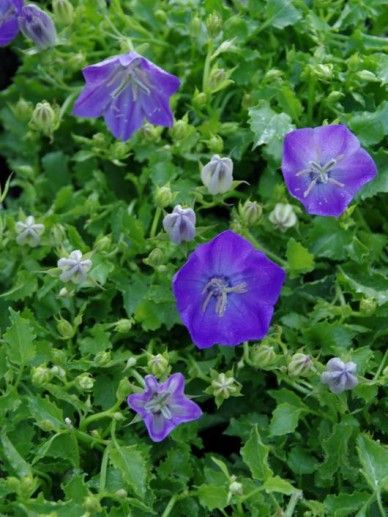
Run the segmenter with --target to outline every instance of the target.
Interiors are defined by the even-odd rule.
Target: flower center
[[[162,414],[163,418],[169,419],[173,416],[169,407],[170,397],[171,394],[168,391],[163,393],[154,393],[150,401],[147,402],[144,407],[146,410],[154,414]]]
[[[343,188],[344,184],[331,177],[331,172],[338,162],[340,158],[329,160],[326,164],[322,165],[315,161],[311,161],[308,163],[308,167],[296,173],[296,176],[309,176],[311,180],[310,184],[306,190],[303,194],[305,198],[309,195],[317,184],[332,184],[338,187]]]
[[[228,298],[228,294],[233,293],[241,294],[247,292],[247,286],[245,282],[242,282],[232,287],[226,278],[217,277],[213,277],[206,285],[202,292],[205,296],[201,311],[205,312],[210,301],[213,296],[216,300],[215,311],[218,316],[222,317],[226,310]]]
[[[126,67],[121,66],[119,70],[114,72],[111,78],[107,84],[108,88],[110,86],[117,85],[111,94],[112,100],[115,100],[129,85],[131,88],[134,101],[138,99],[140,92],[144,92],[146,95],[150,95],[150,87],[145,72],[140,67],[138,60],[134,60],[131,64]]]

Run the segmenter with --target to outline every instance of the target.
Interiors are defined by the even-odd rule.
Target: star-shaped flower
[[[174,428],[182,423],[189,422],[198,419],[202,414],[200,407],[186,396],[184,392],[185,379],[181,373],[175,373],[162,383],[158,383],[157,379],[152,375],[147,375],[144,380],[145,382],[145,391],[142,393],[129,395],[127,400],[129,407],[138,413],[143,420],[147,428],[150,437],[154,442],[159,442],[166,438]]]
[[[80,250],[75,250],[71,252],[68,258],[62,258],[58,260],[58,267],[63,271],[60,276],[60,279],[65,282],[70,281],[74,283],[80,283],[86,280],[87,274],[92,266],[92,261],[89,259],[82,259],[82,254]]]
[[[169,99],[179,88],[180,82],[177,77],[168,73],[137,53],[129,51],[129,53],[112,57],[94,65],[89,66],[83,69],[83,74],[86,81],[86,85],[75,103],[73,114],[82,117],[95,118],[103,116],[107,125],[115,137],[121,140],[128,140],[143,124],[145,120],[153,124],[170,127],[173,123],[173,115],[169,106]]]
[[[44,231],[45,228],[43,224],[35,223],[35,218],[32,216],[28,216],[23,223],[21,220],[16,223],[16,230],[17,234],[16,241],[19,245],[27,244],[31,247],[37,247],[40,243],[40,237]]]
[[[376,166],[370,155],[360,147],[360,143],[356,136],[344,125],[328,125],[315,128],[306,128],[294,130],[285,136],[282,165],[283,175],[289,192],[303,204],[309,214],[338,217],[344,212],[355,195],[364,184],[372,180],[377,174]]]
[[[326,366],[326,370],[321,376],[322,383],[327,384],[332,392],[338,394],[344,392],[342,391],[353,389],[358,383],[356,375],[357,365],[353,362],[344,363],[343,361],[336,357],[329,360]]]

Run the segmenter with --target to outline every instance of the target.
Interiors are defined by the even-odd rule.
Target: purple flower
[[[338,358],[331,358],[326,365],[326,370],[321,376],[321,382],[328,385],[332,392],[338,394],[344,392],[342,391],[353,389],[358,383],[356,375],[357,365],[353,362],[349,362],[345,363]]]
[[[177,426],[182,423],[189,422],[198,419],[202,414],[200,407],[184,395],[184,376],[180,373],[175,373],[168,378],[164,383],[158,383],[157,379],[152,375],[145,376],[145,391],[140,394],[135,394],[129,395],[127,400],[129,407],[138,413],[144,421],[151,439],[156,442],[160,442]]]
[[[94,65],[84,68],[83,74],[86,81],[86,85],[75,103],[73,114],[83,117],[92,118],[103,116],[106,123],[115,137],[122,140],[128,140],[143,124],[146,119],[153,124],[170,127],[173,123],[173,115],[169,106],[169,97],[179,89],[180,82],[177,77],[166,72],[135,52],[129,53],[112,57]]]
[[[19,20],[20,22],[20,27],[24,35],[32,40],[39,49],[44,49],[55,45],[56,41],[56,30],[53,21],[47,13],[35,5],[33,4],[29,4],[23,7]]]
[[[171,214],[166,215],[163,220],[163,227],[168,234],[172,242],[179,244],[183,241],[190,241],[194,239],[195,235],[195,226],[196,218],[194,210],[190,208],[183,209],[181,205],[176,205]]]
[[[284,270],[271,261],[261,252],[257,250],[245,239],[231,231],[227,230],[221,233],[209,242],[197,247],[185,264],[175,275],[173,281],[173,289],[181,319],[188,329],[195,344],[200,348],[208,348],[215,344],[234,346],[248,340],[261,339],[267,334],[274,309],[274,305],[278,300],[285,275]]]
[[[282,171],[289,192],[304,205],[308,213],[324,216],[339,216],[344,212],[354,196],[364,184],[372,180],[377,174],[376,166],[370,155],[360,147],[360,142],[345,125],[328,125],[315,128],[308,128],[298,129],[287,134],[284,143]]]
[[[23,4],[23,0],[0,0],[0,46],[5,46],[9,44],[17,35],[19,31],[19,23],[18,18],[22,9]]]

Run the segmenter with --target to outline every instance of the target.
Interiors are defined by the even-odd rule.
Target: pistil
[[[344,184],[335,179],[331,177],[330,173],[337,163],[340,158],[329,160],[326,164],[322,165],[315,161],[310,161],[307,168],[300,171],[295,176],[302,176],[309,175],[311,179],[310,183],[303,195],[306,198],[312,191],[316,185],[321,183],[325,184],[329,183],[334,185],[340,188],[344,188]]]
[[[223,316],[226,310],[228,298],[228,294],[234,293],[241,294],[247,292],[247,286],[245,282],[242,282],[234,286],[230,286],[226,280],[222,278],[214,277],[208,282],[202,292],[202,294],[206,294],[204,302],[202,306],[202,311],[205,312],[210,301],[212,297],[216,298],[215,312],[219,317]]]

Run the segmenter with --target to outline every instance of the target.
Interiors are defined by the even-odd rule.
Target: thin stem
[[[79,429],[80,427],[80,430],[84,431],[90,423],[97,421],[104,418],[112,418],[114,413],[116,412],[119,407],[121,403],[119,400],[116,404],[107,410],[91,415],[83,420],[80,424]]]
[[[209,39],[207,53],[204,66],[202,82],[202,89],[205,94],[208,90],[207,86],[210,72],[210,68],[213,50],[213,43],[211,39]]]
[[[376,493],[376,497],[378,506],[381,516],[382,517],[386,517],[386,513],[384,509],[384,507],[382,501],[381,494],[380,490],[377,490]]]
[[[151,228],[150,234],[150,238],[154,238],[156,234],[157,229],[160,217],[162,213],[162,209],[159,207],[157,207],[155,213]]]
[[[302,496],[301,492],[297,492],[293,494],[292,494],[290,498],[289,503],[284,513],[284,517],[292,517],[293,514],[297,503]]]
[[[252,234],[248,231],[245,232],[249,240],[251,240],[260,250],[261,251],[267,255],[268,257],[277,262],[284,267],[286,267],[288,263],[273,252],[262,245],[263,244],[254,237],[253,238]]]
[[[106,447],[104,451],[102,460],[101,465],[100,476],[99,491],[100,493],[104,491],[106,483],[107,468],[108,460],[108,447]]]
[[[176,494],[173,496],[172,496],[165,509],[162,515],[162,517],[168,517],[170,514],[178,498],[178,495]]]
[[[313,110],[316,103],[315,95],[316,83],[315,79],[312,77],[310,77],[308,88],[307,101],[307,114],[308,122],[311,123],[313,122]]]
[[[377,380],[380,375],[380,374],[383,369],[385,365],[386,360],[388,355],[388,348],[385,352],[381,362],[380,363],[379,367],[374,376],[374,380]]]

